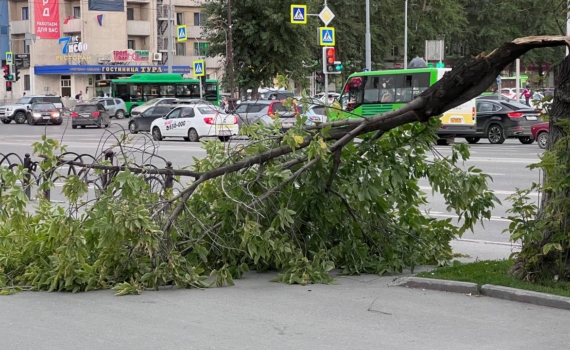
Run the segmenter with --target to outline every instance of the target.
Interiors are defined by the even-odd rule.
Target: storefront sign
[[[168,73],[168,66],[145,66],[103,65],[59,65],[57,66],[34,66],[34,73],[37,75],[48,75],[53,74],[57,75],[78,74],[127,74],[150,73]],[[190,74],[190,66],[173,66],[172,72],[178,74]]]
[[[69,60],[90,61],[92,56],[88,55],[86,56],[82,54],[87,51],[88,47],[87,43],[81,42],[78,36],[73,36],[71,37],[65,37],[59,38],[58,43],[61,47],[61,55],[56,56],[56,60]]]
[[[35,17],[35,33],[38,38],[43,39],[58,39],[60,36],[60,27],[59,4],[59,0],[36,0],[34,5]]]
[[[133,50],[130,49],[126,50],[114,50],[112,53],[112,62],[148,62],[150,54],[148,50]]]

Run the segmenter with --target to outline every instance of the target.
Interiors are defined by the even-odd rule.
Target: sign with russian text
[[[138,50],[126,49],[124,50],[116,50],[112,51],[112,55],[111,60],[113,62],[149,62],[150,52],[147,50]]]
[[[109,65],[61,65],[57,66],[34,66],[34,73],[37,75],[86,74],[98,74],[102,73],[109,74],[120,74],[153,73],[168,73],[168,66],[147,66]],[[189,65],[184,66],[173,66],[172,73],[185,74],[189,74],[191,70]]]
[[[37,38],[44,39],[59,39],[60,33],[59,0],[38,0],[34,2],[35,18],[35,33]]]

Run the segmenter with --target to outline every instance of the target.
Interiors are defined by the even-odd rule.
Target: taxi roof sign
[[[292,4],[291,7],[291,23],[294,24],[307,24],[307,5]]]
[[[335,46],[336,42],[335,35],[335,28],[333,27],[319,27],[319,40],[320,46]]]

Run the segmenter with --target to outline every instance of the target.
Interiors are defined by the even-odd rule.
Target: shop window
[[[71,97],[71,76],[69,75],[62,75],[61,78],[61,96],[63,97],[68,96],[66,97]]]

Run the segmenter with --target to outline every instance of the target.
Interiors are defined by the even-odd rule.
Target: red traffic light
[[[326,50],[326,54],[327,64],[334,64],[335,60],[335,49],[333,48],[327,48]]]
[[[4,75],[8,75],[9,73],[9,66],[5,65],[4,64],[3,69]]]

